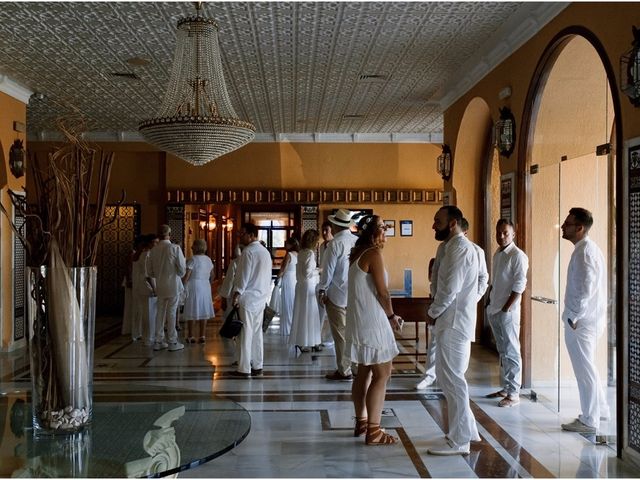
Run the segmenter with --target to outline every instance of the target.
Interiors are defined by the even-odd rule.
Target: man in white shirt
[[[435,364],[436,360],[436,351],[435,336],[432,332],[429,336],[429,342],[427,352],[427,357],[425,367],[425,374],[421,380],[415,385],[415,390],[424,390],[431,386],[435,383],[437,377]],[[487,290],[489,277],[486,265],[486,261],[484,251],[480,246],[472,242],[478,258],[478,301],[481,299]],[[443,241],[438,246],[430,275],[430,294],[433,299],[437,289],[437,275],[440,263],[444,254],[444,248],[447,241]],[[461,228],[466,237],[468,235],[469,224],[465,217],[461,222]],[[432,331],[431,326],[428,330]]]
[[[234,280],[232,304],[238,307],[238,312],[243,325],[239,337],[239,346],[238,367],[237,371],[231,372],[231,375],[244,378],[263,376],[263,336],[262,325],[264,310],[270,294],[272,267],[272,260],[269,252],[258,240],[258,229],[256,225],[249,223],[245,223],[238,233],[240,242],[244,247],[238,265]]]
[[[456,206],[444,206],[435,214],[433,227],[437,241],[447,241],[444,254],[438,270],[436,295],[428,311],[428,321],[432,324],[436,342],[436,369],[438,380],[447,401],[449,431],[446,436],[448,446],[428,448],[427,453],[435,455],[451,455],[468,454],[470,450],[470,442],[480,440],[475,419],[469,405],[468,386],[464,375],[468,367],[472,340],[475,334],[476,309],[478,288],[478,256],[472,244],[464,235],[461,228],[463,214]]]
[[[594,221],[591,212],[583,208],[571,208],[561,228],[563,238],[573,243],[575,247],[569,262],[562,319],[565,324],[565,342],[577,381],[582,413],[572,422],[561,426],[563,430],[584,433],[596,433],[600,426],[601,419],[609,417],[609,409],[606,399],[606,391],[601,383],[596,362],[596,345],[606,326],[606,271],[604,257],[599,247],[587,235]]]
[[[330,327],[327,318],[326,310],[324,304],[318,301],[318,305],[321,327],[321,338],[323,347],[329,347],[334,345],[333,339],[331,335]],[[325,252],[328,247],[329,243],[333,238],[333,230],[331,222],[327,221],[322,222],[321,229],[321,235],[323,239],[323,243],[318,248],[318,266],[321,267]],[[319,285],[316,285],[316,293],[319,293]]]
[[[319,299],[325,306],[335,346],[337,370],[324,376],[329,380],[347,381],[352,380],[351,361],[345,353],[345,338],[347,295],[348,283],[349,255],[357,239],[351,232],[349,228],[353,223],[351,219],[353,212],[340,208],[335,215],[329,215],[329,221],[334,225],[334,237],[329,243],[322,260],[322,270],[318,290]]]
[[[522,363],[520,345],[520,309],[521,297],[526,287],[528,266],[528,256],[514,244],[515,232],[513,223],[506,219],[500,219],[496,225],[496,241],[499,246],[493,257],[492,270],[492,281],[486,311],[489,324],[493,332],[500,360],[500,376],[501,390],[486,396],[488,398],[501,398],[498,407],[511,407],[520,403],[519,394],[522,376]]]
[[[427,350],[427,356],[425,364],[425,374],[415,386],[415,390],[425,390],[435,384],[437,378],[436,371],[436,341],[433,332],[433,328],[430,324],[428,327],[429,335]],[[437,289],[437,277],[440,263],[444,255],[446,243],[446,241],[442,241],[438,246],[429,275],[430,285],[430,297],[434,299]]]
[[[149,257],[149,276],[155,278],[156,284],[157,303],[154,350],[158,351],[166,348],[170,351],[177,351],[183,349],[184,345],[178,341],[176,326],[176,314],[180,295],[184,289],[181,279],[186,274],[186,260],[180,247],[170,242],[171,228],[167,225],[161,225],[159,235],[159,243],[151,249]],[[167,342],[165,342],[165,325],[167,333]]]

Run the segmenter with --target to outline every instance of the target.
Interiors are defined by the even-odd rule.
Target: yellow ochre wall
[[[13,126],[14,120],[26,124],[26,105],[18,100],[0,92],[0,159],[3,163],[0,173],[0,185],[2,189],[0,200],[5,208],[11,213],[12,205],[7,192],[8,189],[22,191],[25,177],[17,179],[11,174],[9,167],[9,149],[15,139],[25,140],[25,135],[14,131]],[[0,346],[0,351],[12,350],[20,345],[13,343],[13,235],[7,219],[4,215],[0,214]]]
[[[126,203],[139,203],[142,208],[142,232],[156,231],[158,225],[164,221],[165,191],[176,190],[230,188],[285,189],[376,189],[442,189],[442,181],[435,170],[436,158],[440,151],[439,145],[428,144],[308,143],[252,143],[201,167],[194,167],[179,159],[154,150],[147,145],[130,143],[101,143],[101,148],[116,152],[111,179],[109,201],[114,202],[120,198],[122,188],[126,190]],[[396,220],[396,237],[390,238],[384,252],[391,289],[402,289],[404,268],[413,269],[413,295],[424,296],[428,290],[426,274],[429,259],[434,255],[437,246],[431,228],[437,205],[412,204],[334,205],[320,205],[321,221],[334,208],[346,207],[371,208],[385,220]],[[399,220],[414,221],[414,231],[412,237],[400,237]],[[31,142],[30,151],[44,156],[55,144],[42,142]]]

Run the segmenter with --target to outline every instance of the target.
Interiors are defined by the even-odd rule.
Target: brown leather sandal
[[[389,445],[394,444],[398,442],[398,438],[386,433],[383,429],[380,428],[380,424],[373,424],[369,423],[367,429],[366,437],[365,439],[366,445],[374,446],[383,445]]]
[[[354,430],[354,437],[358,437],[366,433],[367,431],[367,418],[365,417],[361,417],[363,418],[356,417],[355,421],[356,419]]]

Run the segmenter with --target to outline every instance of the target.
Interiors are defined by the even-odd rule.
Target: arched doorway
[[[491,243],[486,243],[485,211],[484,207],[487,194],[485,190],[485,176],[486,166],[492,157],[491,137],[492,121],[489,107],[483,98],[477,97],[471,100],[467,106],[461,122],[457,137],[454,153],[452,183],[455,201],[469,222],[468,238],[482,247],[485,252],[485,256],[490,264],[491,252]],[[479,303],[478,318],[476,326],[476,339],[484,338],[484,310]],[[456,172],[465,172],[461,175],[456,175]]]
[[[616,199],[615,190],[615,157],[610,153],[615,120],[614,103],[610,82],[611,75],[595,45],[583,35],[565,34],[557,37],[546,52],[528,96],[530,102],[523,129],[526,145],[524,166],[528,176],[527,248],[530,261],[530,301],[526,331],[529,354],[525,364],[526,378],[538,400],[566,419],[574,418],[580,410],[575,379],[564,343],[564,333],[561,319],[568,262],[574,246],[561,238],[560,227],[570,208],[579,206],[592,210],[595,221],[590,236],[603,250],[608,267],[609,304],[606,334],[599,339],[597,359],[601,380],[609,385],[609,403],[613,418],[602,426],[602,433],[616,435],[615,407],[616,403],[615,372],[616,341],[615,334],[615,274],[616,256],[614,223]]]

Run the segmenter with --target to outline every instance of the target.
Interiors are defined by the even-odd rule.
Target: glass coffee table
[[[231,450],[248,435],[251,425],[250,414],[237,403],[209,394],[170,391],[169,400],[146,400],[143,394],[105,394],[95,387],[94,400],[93,422],[85,431],[71,435],[33,435],[28,390],[0,392],[0,477],[160,477],[177,473],[205,463]],[[129,386],[121,392],[128,392]]]

